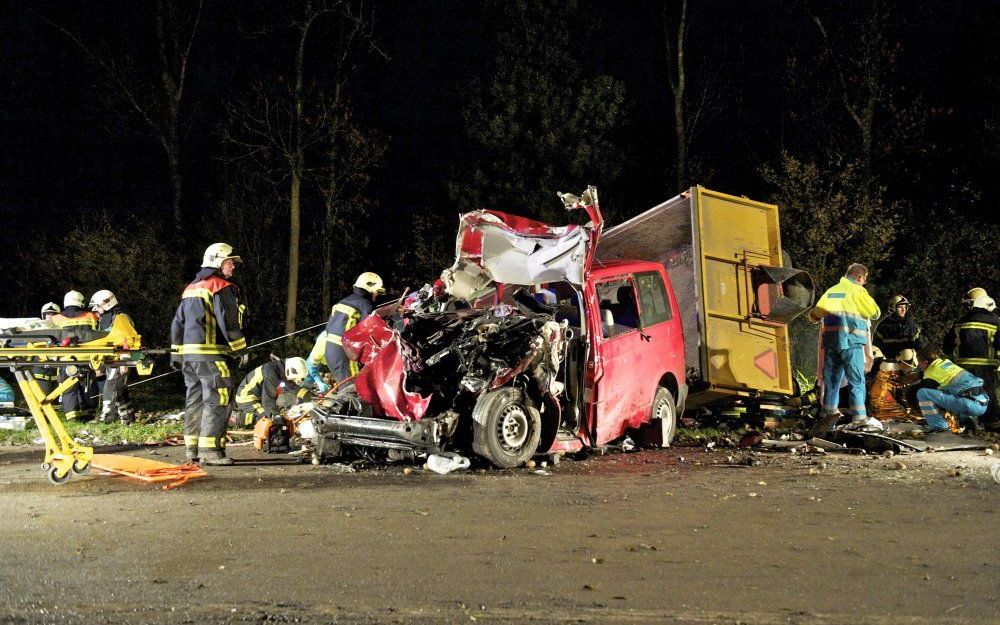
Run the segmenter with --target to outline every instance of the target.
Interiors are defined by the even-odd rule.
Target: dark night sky
[[[100,209],[119,214],[161,214],[167,210],[170,192],[162,150],[146,127],[95,96],[102,77],[93,64],[40,16],[67,25],[90,41],[129,51],[148,75],[155,76],[153,21],[139,2],[7,2],[0,6],[0,99],[0,210],[5,226],[4,241],[37,239],[56,246],[65,232]],[[415,211],[431,210],[453,215],[444,185],[472,154],[463,136],[463,112],[473,79],[486,76],[494,56],[493,36],[477,2],[417,0],[375,3],[375,35],[390,59],[366,59],[350,90],[359,120],[391,139],[385,163],[373,187],[379,208],[369,233],[387,244],[398,244],[407,236],[406,219]],[[817,52],[818,37],[800,3],[771,0],[709,0],[693,3],[688,60],[695,87],[709,79],[716,97],[700,124],[692,149],[702,163],[702,183],[725,192],[764,199],[769,191],[758,174],[762,163],[773,163],[783,149],[807,152],[818,147],[789,112],[799,104],[790,92],[787,61],[793,56],[808,64]],[[905,93],[919,93],[930,111],[924,140],[931,151],[905,164],[920,173],[923,188],[910,191],[917,198],[948,192],[949,184],[961,178],[982,194],[982,201],[967,207],[969,217],[997,223],[1000,177],[996,177],[997,154],[985,155],[984,120],[999,119],[1000,63],[996,33],[1000,22],[1000,2],[959,1],[898,3],[900,60],[895,80]],[[671,177],[671,121],[663,57],[659,2],[594,2],[584,3],[593,19],[577,24],[587,74],[607,73],[624,82],[630,117],[621,137],[628,164],[624,175],[611,187],[598,180],[580,180],[598,185],[608,209],[625,218],[679,192]],[[236,3],[208,1],[196,43],[184,107],[185,207],[189,214],[209,216],[219,198],[219,139],[216,131],[225,103],[257,76],[291,65],[281,31],[253,39],[238,33],[266,12],[280,12],[287,3]],[[325,73],[320,36],[307,70],[321,86]],[[833,18],[846,20],[869,3],[849,2]]]

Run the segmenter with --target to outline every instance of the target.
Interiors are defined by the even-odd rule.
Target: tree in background
[[[586,53],[585,34],[591,26],[582,16],[576,0],[534,2],[518,0],[510,2],[494,1],[485,5],[483,18],[496,34],[496,55],[489,78],[474,84],[471,99],[464,112],[465,128],[476,155],[468,169],[448,186],[454,203],[465,210],[487,207],[525,214],[556,222],[566,220],[555,192],[562,191],[576,192],[591,184],[611,186],[623,170],[624,155],[616,140],[625,118],[625,97],[623,84],[608,75],[585,76],[579,56]]]
[[[337,185],[343,181],[331,164],[354,171],[359,163],[345,161],[357,157],[351,150],[340,150],[345,136],[361,137],[351,125],[346,87],[355,67],[354,55],[363,47],[378,51],[371,36],[371,18],[366,19],[357,7],[346,1],[314,2],[306,0],[297,7],[298,14],[288,20],[294,52],[290,77],[262,78],[253,84],[247,98],[233,100],[228,107],[232,123],[224,134],[228,141],[243,150],[232,159],[252,158],[270,168],[276,185],[288,184],[288,245],[284,332],[295,330],[298,310],[301,230],[303,219],[303,181],[318,167],[309,164],[315,161],[322,162],[324,197],[328,198],[324,226],[335,219],[336,201],[346,201]],[[306,84],[306,57],[310,38],[321,23],[333,22],[338,36],[330,41],[334,47],[318,49],[315,62],[334,72],[329,82]],[[331,87],[332,97],[326,96],[326,87]],[[329,250],[324,236],[324,250]]]
[[[141,68],[129,53],[121,51],[116,52],[86,42],[81,35],[43,16],[43,20],[61,32],[100,70],[104,79],[104,89],[111,94],[111,100],[142,121],[156,136],[164,151],[171,190],[171,219],[177,237],[182,240],[183,215],[182,210],[183,193],[181,111],[192,50],[202,16],[203,0],[191,3],[180,0],[157,0],[153,14],[155,22],[157,68]]]

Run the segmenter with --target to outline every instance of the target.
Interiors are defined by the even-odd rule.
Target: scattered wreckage
[[[781,266],[776,207],[695,188],[606,233],[595,187],[578,196],[559,194],[567,210],[586,213],[587,223],[554,226],[490,209],[461,214],[454,264],[442,274],[448,295],[463,305],[446,312],[418,312],[394,304],[385,306],[343,335],[344,350],[363,365],[360,373],[334,395],[319,399],[300,428],[300,435],[311,439],[314,461],[336,460],[349,448],[394,450],[396,457],[452,450],[471,452],[500,468],[518,467],[537,454],[562,455],[604,445],[640,429],[661,446],[669,446],[692,388],[703,398],[793,392],[787,323],[811,305],[814,290],[807,273]],[[747,225],[746,231],[736,232],[731,227],[734,217]],[[606,252],[598,248],[604,234],[611,243]]]

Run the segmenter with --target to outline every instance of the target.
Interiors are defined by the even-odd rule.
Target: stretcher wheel
[[[48,472],[48,478],[50,482],[56,485],[61,485],[69,481],[72,476],[72,471],[67,471],[66,474],[61,477],[57,476],[58,467],[52,467]]]
[[[78,475],[85,475],[89,473],[91,468],[91,462],[82,463],[78,460],[74,462],[72,468],[72,472]]]
[[[44,462],[41,465],[41,469],[44,471],[48,471],[51,467],[50,463]]]

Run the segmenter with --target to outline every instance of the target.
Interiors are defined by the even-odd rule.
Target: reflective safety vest
[[[368,292],[356,287],[353,293],[334,305],[326,327],[327,342],[342,346],[342,338],[345,333],[374,312],[374,305]]]
[[[966,391],[979,389],[981,393],[983,380],[973,375],[947,359],[936,359],[928,365],[927,369],[923,373],[923,380],[935,382],[937,389],[952,395],[960,395]],[[925,385],[934,389],[935,384]]]
[[[946,335],[943,345],[944,351],[952,357],[955,363],[964,366],[1000,366],[1000,317],[989,311],[979,308],[973,308],[955,323]]]
[[[327,340],[327,334],[325,330],[318,335],[318,336],[312,349],[307,358],[307,362],[315,365],[324,366],[326,365],[325,351]]]
[[[838,284],[826,291],[809,314],[813,322],[822,321],[822,345],[824,349],[844,349],[861,346],[868,344],[870,320],[878,318],[882,312],[864,287],[843,276]]]
[[[248,348],[243,328],[245,306],[240,303],[238,287],[223,276],[216,269],[204,268],[197,275],[195,280],[185,288],[171,326],[171,347],[187,360],[213,360],[221,356],[239,356]]]

